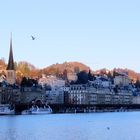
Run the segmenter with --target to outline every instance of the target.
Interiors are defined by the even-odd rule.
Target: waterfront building
[[[105,76],[98,76],[94,77],[97,78],[93,81],[92,82],[93,84],[101,87],[107,88],[111,86],[111,81]]]
[[[90,85],[87,89],[88,95],[88,104],[94,104],[92,105],[97,104],[97,94],[96,93],[97,89],[95,87],[91,86]]]
[[[68,104],[79,104],[77,105],[84,104],[88,104],[88,99],[87,92],[88,92],[86,88],[87,88],[86,85],[70,85],[69,89],[70,90],[65,93],[65,97],[67,100]]]
[[[72,104],[85,105],[83,104],[88,105],[105,104],[132,104],[132,92],[127,90],[121,90],[117,93],[116,93],[108,88],[95,88],[94,86],[82,85],[70,85],[69,90],[67,91],[65,91],[65,103]]]
[[[47,76],[47,77],[44,75],[41,76],[43,77],[38,80],[38,84],[42,86],[43,87],[45,87],[47,85],[51,87],[51,88],[55,88],[64,87],[65,85],[65,80],[63,80],[59,78],[55,77],[57,76],[54,76],[50,75],[52,76]]]
[[[44,101],[45,99],[45,91],[42,89],[34,87],[23,87],[23,89],[21,91],[21,103],[23,104],[27,104],[33,102],[31,101],[39,100]]]
[[[135,104],[140,104],[140,94],[139,94],[135,96],[133,96],[133,98],[132,103]]]
[[[127,86],[131,83],[131,79],[127,76],[129,75],[124,74],[120,74],[120,75],[115,76],[114,81],[114,85],[123,86]]]
[[[105,104],[112,104],[112,93],[111,92],[107,92],[109,93],[105,94]]]
[[[0,104],[13,104],[20,103],[21,99],[21,96],[20,89],[16,87],[8,86],[6,87],[0,87]]]
[[[45,101],[49,104],[63,104],[64,102],[64,89],[62,88],[58,88],[56,89],[47,90],[46,92]]]

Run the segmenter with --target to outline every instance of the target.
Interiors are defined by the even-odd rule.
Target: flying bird
[[[107,130],[110,130],[110,127],[107,127]]]
[[[31,35],[32,40],[35,40],[35,37]]]

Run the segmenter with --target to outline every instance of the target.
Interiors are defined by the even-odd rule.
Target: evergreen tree
[[[23,77],[21,82],[21,86],[26,86],[27,84],[27,78],[25,77]]]
[[[135,84],[136,88],[140,88],[140,81],[137,77],[137,80]]]
[[[88,80],[90,81],[94,81],[92,80],[94,79],[92,73],[91,75],[91,70],[89,70],[88,76]]]
[[[88,74],[84,71],[82,71],[77,74],[78,77],[77,84],[84,84],[88,83]]]

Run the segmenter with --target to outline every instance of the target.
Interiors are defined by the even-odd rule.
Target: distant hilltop
[[[113,70],[109,70],[105,68],[103,69],[101,69],[94,72],[96,73],[100,73],[98,74],[107,73],[108,72],[113,73],[113,71],[115,71],[119,73],[123,73],[127,74],[129,78],[135,80],[139,79],[140,81],[140,73],[138,73],[133,70],[125,68],[126,69],[118,68],[114,68]]]
[[[136,73],[135,71],[129,69],[115,68],[112,70],[107,70],[106,68],[95,71],[91,69],[90,68],[90,67],[80,62],[65,62],[61,64],[57,63],[41,69],[36,68],[35,66],[28,62],[24,61],[17,62],[15,62],[15,65],[17,78],[24,76],[29,77],[39,77],[43,74],[50,75],[62,76],[61,75],[65,74],[65,72],[70,73],[77,73],[81,71],[85,71],[88,72],[89,70],[93,73],[100,74],[108,72],[112,73],[113,71],[114,70],[120,73],[127,73],[130,78],[136,80],[136,79],[140,79],[140,73]],[[0,75],[5,73],[4,72],[5,70],[7,65],[4,59],[0,59]]]
[[[87,71],[89,71],[90,67],[89,67],[82,63],[78,62],[65,62],[61,64],[57,63],[47,67],[43,69],[42,69],[45,73],[52,74],[60,73],[60,74],[64,72],[65,72],[66,69],[68,73],[77,73],[84,70]]]

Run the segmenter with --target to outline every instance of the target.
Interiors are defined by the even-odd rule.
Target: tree
[[[67,80],[67,73],[68,73],[66,69],[65,68],[62,74],[62,78],[65,80]]]
[[[21,82],[21,86],[24,87],[28,87],[37,86],[38,84],[37,80],[29,78],[23,77]]]
[[[135,84],[136,88],[140,88],[140,81],[137,77],[137,80]]]
[[[88,83],[88,74],[84,71],[82,71],[77,74],[78,77],[77,84],[84,84]]]
[[[91,81],[93,81],[94,78],[92,74],[91,75],[91,70],[89,70],[88,76],[88,80]]]
[[[21,86],[26,86],[27,84],[27,78],[25,77],[23,77],[21,82]]]
[[[0,69],[6,69],[6,65],[5,60],[6,59],[2,58],[0,60]]]
[[[115,68],[113,71],[113,78],[115,78],[115,76],[118,76],[118,73]]]
[[[23,61],[22,61],[20,62],[19,62],[17,66],[17,70],[21,72],[24,76],[29,77],[31,76],[29,75],[33,72],[32,71],[36,70],[35,66],[34,66],[31,64],[27,62]]]

